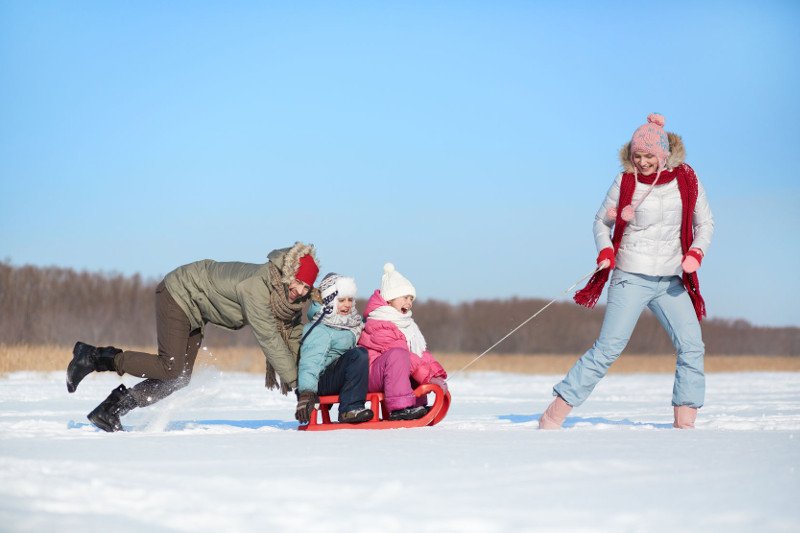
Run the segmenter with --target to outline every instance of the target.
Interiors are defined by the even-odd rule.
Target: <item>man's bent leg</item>
[[[158,355],[132,351],[125,351],[115,356],[115,367],[120,375],[125,373],[138,377],[155,379],[165,381],[177,379],[183,374],[189,358],[195,356],[199,347],[197,337],[201,339],[200,330],[192,330],[188,317],[169,293],[162,280],[156,290],[156,310]]]

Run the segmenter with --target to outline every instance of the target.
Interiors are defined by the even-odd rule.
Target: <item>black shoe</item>
[[[373,418],[374,414],[372,410],[364,408],[359,408],[339,414],[338,421],[342,423],[350,423],[355,424],[369,421]]]
[[[421,418],[427,414],[428,410],[426,407],[420,406],[416,406],[398,410],[391,411],[389,417],[390,420],[413,420]]]
[[[108,397],[90,413],[86,416],[95,426],[107,432],[123,431],[123,429],[120,418],[137,406],[135,400],[130,392],[124,385],[120,385],[118,388],[114,389]]]
[[[76,390],[79,383],[89,374],[94,371],[115,371],[114,358],[121,350],[111,346],[98,348],[78,341],[73,348],[73,358],[68,365],[67,374],[67,386],[68,392],[72,393]]]

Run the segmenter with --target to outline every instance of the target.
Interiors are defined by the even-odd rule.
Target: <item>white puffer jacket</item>
[[[681,262],[683,258],[680,239],[682,204],[676,179],[664,185],[656,185],[650,194],[636,209],[634,218],[626,225],[616,260],[616,267],[627,272],[656,276],[682,275]],[[698,178],[698,196],[692,220],[693,224],[694,238],[690,248],[699,248],[705,255],[710,245],[714,229],[714,221],[703,187]],[[594,227],[595,240],[598,251],[612,246],[611,236],[615,220],[608,215],[609,208],[617,208],[620,191],[622,172],[616,178],[595,218]],[[667,168],[674,168],[683,163],[685,151],[680,136],[669,133],[671,155],[667,162]],[[621,149],[620,156],[625,173],[633,171],[628,144]],[[650,186],[636,182],[632,205],[637,203]]]

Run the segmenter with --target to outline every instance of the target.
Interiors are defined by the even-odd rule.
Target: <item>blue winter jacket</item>
[[[318,392],[318,385],[319,377],[324,370],[346,352],[355,347],[357,339],[352,331],[330,327],[320,322],[303,341],[300,351],[300,358],[298,372],[298,390]],[[313,302],[308,311],[308,317],[310,321],[303,329],[304,336],[313,325],[313,316],[319,311],[321,304]]]

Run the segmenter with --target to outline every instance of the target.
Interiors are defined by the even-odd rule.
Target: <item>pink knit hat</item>
[[[659,180],[661,172],[666,169],[666,165],[670,152],[668,136],[664,129],[665,119],[661,114],[653,113],[647,116],[647,123],[641,126],[634,132],[630,144],[630,158],[633,165],[634,176],[638,175],[634,159],[634,153],[641,152],[654,155],[658,160],[658,167],[655,179],[636,203],[623,207],[620,217],[627,222],[632,220],[639,205],[645,200]],[[611,219],[615,219],[617,215],[617,209],[612,207],[608,209],[608,215]]]
[[[647,123],[639,127],[634,133],[631,140],[630,153],[632,159],[634,153],[639,152],[649,153],[654,155],[658,158],[660,170],[665,168],[667,159],[670,153],[669,143],[667,134],[663,128],[666,119],[661,115],[656,113],[651,113],[647,118]]]

